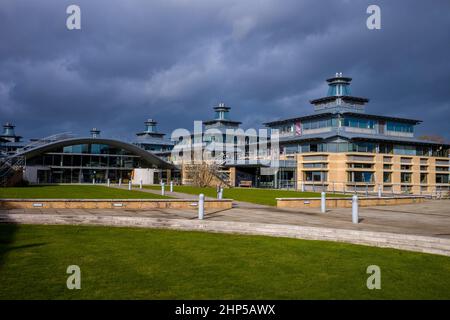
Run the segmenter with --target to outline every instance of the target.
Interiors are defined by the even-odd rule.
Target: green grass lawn
[[[109,188],[104,186],[84,185],[54,185],[50,186],[34,186],[22,187],[0,188],[0,198],[17,198],[40,199],[151,199],[170,198],[146,192],[124,190],[124,189]]]
[[[269,299],[450,299],[450,258],[441,256],[329,242],[267,237],[131,228],[63,226],[0,225],[0,299]],[[66,270],[69,265],[78,265],[81,269],[81,290],[67,290],[66,285],[67,276]],[[366,270],[368,265],[378,265],[381,269],[381,290],[369,290],[366,286],[367,277]]]
[[[281,190],[269,189],[245,188],[225,188],[224,190],[223,197],[235,200],[265,205],[276,206],[276,198],[303,197],[319,197],[322,195],[317,192],[305,192]],[[174,191],[191,194],[198,194],[202,193],[210,197],[216,197],[216,188],[203,188],[192,186],[174,186]],[[349,197],[349,195],[335,194],[327,194],[327,197]],[[158,190],[162,188],[158,185],[154,185],[150,186],[145,186],[143,187]],[[167,186],[165,190],[169,190]]]

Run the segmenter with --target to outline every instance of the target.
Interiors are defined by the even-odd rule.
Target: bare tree
[[[445,138],[439,135],[433,134],[429,134],[427,135],[423,135],[418,138],[422,140],[430,141],[438,143],[445,143]]]
[[[218,179],[220,182],[219,173],[220,166],[215,163],[208,163],[203,161],[202,163],[189,165],[189,177],[194,185],[200,187],[205,187],[212,186],[217,183]]]

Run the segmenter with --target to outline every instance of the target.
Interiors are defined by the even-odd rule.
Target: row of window
[[[342,142],[338,143],[332,142],[327,143],[315,143],[300,145],[287,145],[282,147],[283,153],[288,154],[315,152],[363,152],[376,153],[376,143],[368,142],[353,143],[349,142]],[[379,144],[379,153],[403,155],[433,156],[448,157],[449,154],[447,149],[443,149],[433,148],[431,149],[419,146],[407,146],[387,144]]]
[[[306,121],[302,122],[303,130],[307,130],[323,128],[330,127],[337,127],[337,121],[336,117],[331,119],[316,120]]]
[[[53,152],[58,153],[62,153],[95,154],[99,154],[122,155],[126,155],[130,154],[128,151],[108,145],[102,144],[81,144],[77,145],[66,146],[61,148],[56,148]]]
[[[26,164],[31,165],[49,166],[58,167],[106,167],[129,168],[141,167],[141,162],[139,157],[131,156],[104,156],[82,155],[73,155],[69,154],[65,155],[53,154],[43,154],[45,155],[38,156],[28,160]]]
[[[402,123],[398,122],[387,122],[386,128],[388,131],[403,132],[408,133],[412,133],[413,131],[413,125],[409,124]]]
[[[344,121],[343,125],[347,127],[351,127],[369,129],[373,129],[375,124],[375,121],[373,120],[358,118],[345,118]]]
[[[347,127],[359,128],[366,129],[374,129],[376,124],[379,123],[375,120],[355,117],[346,117],[341,120],[341,125]],[[330,118],[332,119],[309,120],[305,120],[301,122],[302,130],[307,130],[338,126],[338,118]],[[411,133],[413,132],[413,125],[411,124],[397,122],[388,121],[386,124],[386,130],[389,131]],[[294,132],[294,124],[289,124],[282,126],[278,127],[281,133]]]
[[[348,182],[353,183],[374,183],[374,173],[366,171],[351,171],[347,173],[348,177]],[[327,181],[327,171],[304,171],[304,180],[308,182],[323,182]],[[449,183],[449,174],[435,174],[435,180],[437,184],[445,184]],[[412,173],[404,172],[400,172],[400,183],[412,183]],[[383,183],[392,183],[392,172],[383,172]],[[428,174],[423,174],[423,172],[420,176],[420,183],[427,183],[428,178]]]

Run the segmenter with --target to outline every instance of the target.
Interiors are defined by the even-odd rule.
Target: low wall
[[[395,205],[408,204],[421,203],[425,201],[425,197],[415,196],[406,196],[404,197],[358,197],[358,203],[360,207],[377,206]],[[321,198],[276,198],[277,202],[277,207],[284,208],[319,208],[321,205]],[[352,204],[352,198],[326,198],[326,208],[351,208]]]
[[[119,208],[134,209],[145,209],[168,208],[183,209],[196,208],[198,204],[198,200],[180,199],[0,199],[0,209],[80,209],[106,209]],[[232,199],[224,199],[220,200],[204,200],[204,209],[228,209],[232,208]]]

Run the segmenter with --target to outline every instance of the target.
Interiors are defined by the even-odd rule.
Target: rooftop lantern
[[[14,137],[15,135],[15,129],[14,131],[15,126],[12,124],[8,122],[4,124],[3,128],[4,128],[3,132],[3,136],[7,136]]]
[[[329,87],[327,96],[350,96],[351,94],[350,87],[350,83],[352,79],[348,77],[343,77],[342,72],[340,73],[336,73],[335,76],[327,80]]]
[[[148,119],[145,123],[146,130],[145,131],[145,132],[150,133],[154,133],[156,132],[156,128],[157,122],[152,119]]]
[[[228,119],[228,113],[231,108],[224,105],[226,104],[220,102],[218,106],[214,107],[215,113],[215,119],[220,120],[224,120]]]
[[[100,135],[100,130],[99,130],[96,128],[92,128],[90,131],[92,139],[93,138],[98,138]]]

